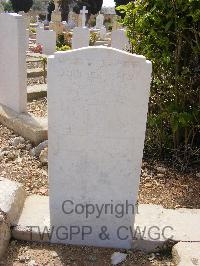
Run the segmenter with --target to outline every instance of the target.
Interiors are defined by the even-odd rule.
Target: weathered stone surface
[[[50,233],[50,225],[49,202],[49,197],[43,196],[33,195],[28,197],[27,198],[24,205],[24,206],[20,219],[12,229],[12,237],[19,240],[34,241],[40,241],[49,242],[50,240],[50,234],[48,237],[48,233]]]
[[[10,239],[11,235],[10,230],[10,225],[6,218],[6,216],[1,210],[0,213],[0,262],[7,249]]]
[[[54,235],[53,241],[81,245],[87,245],[130,248],[131,244],[130,238],[120,242],[117,231],[120,226],[132,226],[134,219],[134,208],[137,198],[145,133],[151,75],[151,63],[142,56],[138,56],[111,48],[97,47],[90,47],[57,54],[48,58],[48,86],[49,156],[49,169],[51,224],[58,228],[62,225],[77,225],[81,231],[87,223],[91,234],[83,239],[80,233],[70,239],[66,237],[62,239]],[[78,214],[74,212],[68,216],[62,209],[62,205],[67,200],[72,200],[74,205],[79,204],[94,206],[94,212],[86,220],[84,212]],[[118,218],[110,210],[106,213],[105,204],[110,204],[114,206],[121,203],[124,207],[127,203],[131,206],[128,211]],[[104,241],[99,235],[103,226],[107,227],[110,237]],[[102,214],[98,218],[96,206],[105,206]]]
[[[38,85],[28,86],[27,89],[27,100],[30,101],[36,100],[44,97],[47,97],[47,84],[40,84]]]
[[[138,249],[145,250],[149,252],[164,248],[171,243],[175,243],[181,241],[189,241],[193,242],[195,241],[200,242],[200,231],[196,229],[199,227],[200,215],[200,209],[165,209],[161,206],[157,205],[151,205],[141,204],[138,209],[138,213],[136,216],[134,228],[136,229],[133,236],[138,240],[134,242],[133,248]]]
[[[48,147],[45,148],[45,149],[41,151],[39,158],[42,163],[47,164],[48,162]]]
[[[76,49],[84,47],[88,47],[89,45],[89,29],[85,27],[85,28],[80,27],[76,27],[76,29],[75,27],[73,31],[72,44],[72,49]]]
[[[200,264],[200,242],[195,243],[185,242],[179,242],[173,247],[172,251],[173,259],[174,263],[178,266],[199,266]]]
[[[46,140],[42,142],[37,146],[31,150],[31,154],[32,156],[39,157],[42,150],[44,150],[47,146],[48,148],[48,140]]]
[[[18,219],[21,213],[24,203],[26,196],[26,194],[21,184],[17,182],[8,180],[8,179],[1,177],[0,178],[0,210],[4,212],[7,216],[8,217],[8,221],[12,224]]]
[[[14,13],[2,13],[0,16],[0,40],[0,76],[0,103],[10,108],[16,112],[26,112],[27,108],[26,89],[26,32],[26,28],[25,21],[22,16]]]
[[[126,31],[123,29],[117,29],[119,30],[112,31],[111,40],[111,47],[114,48],[121,50],[128,50],[130,47],[129,40],[127,36],[126,35]]]
[[[12,130],[16,133],[20,135],[34,143],[36,145],[45,140],[48,138],[48,133],[47,118],[37,118],[25,113],[19,114],[15,112],[6,106],[0,105],[0,123],[1,123],[6,126]]]
[[[189,237],[184,234],[188,229],[188,224],[183,221],[181,222],[182,226],[181,226],[179,236],[177,237],[178,234],[177,231],[179,228],[180,220],[185,218],[180,215],[183,210],[169,210],[165,209],[160,206],[156,205],[139,205],[139,212],[136,216],[136,226],[142,230],[144,230],[145,225],[147,227],[145,231],[145,236],[148,235],[148,229],[150,229],[150,234],[153,239],[145,237],[144,241],[139,240],[139,242],[135,241],[132,247],[134,249],[138,249],[148,252],[165,249],[169,243],[170,247],[177,241],[181,241],[187,239],[190,241],[197,241],[198,237],[195,236],[196,232],[197,232],[196,227],[191,227],[188,233],[192,235]],[[50,242],[51,238],[50,229],[49,197],[43,196],[34,195],[27,197],[21,216],[16,226],[12,230],[12,236],[16,239],[30,241],[41,241]],[[166,240],[161,237],[158,237],[158,234],[162,232],[162,230],[165,226],[170,224],[165,219],[171,220],[176,231],[174,231],[174,242],[170,243]],[[200,210],[189,210],[184,210],[184,215],[188,215],[190,219],[199,221],[199,217],[195,216]],[[121,237],[125,237],[128,233],[129,228],[124,228],[120,231]],[[177,250],[173,251],[174,257],[176,257],[176,251]],[[174,221],[174,215],[177,219],[178,216],[178,221]],[[194,251],[199,244],[200,243],[196,243]],[[164,232],[169,234],[172,232],[168,231]],[[67,221],[66,219],[65,224],[66,226]],[[196,251],[195,254],[199,254]],[[188,264],[182,265],[184,266]]]
[[[43,54],[47,55],[51,55],[56,52],[56,32],[52,30],[44,30],[44,28],[39,30],[39,36],[37,36],[37,41],[36,39],[37,44],[43,45],[42,46],[42,50]]]

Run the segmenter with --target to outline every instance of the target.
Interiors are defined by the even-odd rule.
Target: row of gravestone
[[[49,55],[53,54],[56,50],[56,32],[52,30],[46,30],[44,29],[44,25],[38,27],[36,31],[36,43],[42,45],[43,49],[42,52],[47,55]],[[88,28],[84,27],[75,27],[73,31],[72,40],[72,49],[76,49],[84,47],[88,47],[90,42],[90,32]],[[111,47],[121,50],[129,50],[130,44],[125,32],[125,30],[121,29],[114,31],[111,34]],[[101,32],[102,33],[104,37],[106,35],[105,28],[104,27],[100,33],[100,37],[101,35],[102,37]],[[105,38],[101,38],[102,40]]]
[[[69,244],[88,245],[110,247],[130,248],[132,244],[132,228],[135,215],[143,150],[151,74],[151,63],[142,56],[134,55],[116,49],[103,47],[89,47],[67,52],[58,52],[48,58],[48,127],[49,163],[50,219],[52,238],[52,242]],[[15,14],[0,14],[0,102],[18,112],[26,112],[26,87],[25,78],[26,36],[25,24],[22,16]]]

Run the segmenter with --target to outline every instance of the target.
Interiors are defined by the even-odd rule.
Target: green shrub
[[[56,50],[58,51],[67,51],[71,49],[70,46],[64,45],[59,47],[57,45]]]
[[[90,35],[90,46],[93,46],[97,40],[98,39],[97,34],[98,33],[92,32]]]
[[[146,150],[152,152],[153,150],[160,155],[169,151],[173,155],[175,150],[181,150],[184,155],[188,158],[188,150],[196,150],[196,156],[191,156],[192,160],[199,160],[200,140],[200,58],[200,0],[171,0],[167,1],[159,0],[137,0],[119,8],[126,15],[122,21],[123,25],[127,27],[127,34],[132,45],[132,52],[146,56],[153,64],[153,78],[151,86],[151,95],[149,107],[147,137],[146,138]]]

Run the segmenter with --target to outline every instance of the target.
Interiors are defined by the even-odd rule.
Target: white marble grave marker
[[[52,30],[45,30],[40,28],[40,30],[38,32],[38,36],[36,36],[37,44],[43,45],[42,46],[42,53],[46,55],[51,55],[56,52],[56,32],[55,32]]]
[[[97,29],[101,29],[103,27],[104,21],[104,15],[103,14],[99,14],[96,18],[96,27]]]
[[[75,27],[73,31],[72,42],[72,49],[76,49],[84,47],[88,47],[89,46],[89,42],[90,34],[89,29],[85,27],[81,28],[83,27]]]
[[[13,13],[0,13],[0,34],[1,38],[0,45],[0,103],[10,108],[19,113],[22,112],[26,112],[27,101],[27,97],[26,60],[27,37],[26,28],[26,24],[24,18],[20,15]]]
[[[131,248],[132,242],[131,230],[134,222],[134,211],[137,200],[143,152],[151,75],[151,63],[142,56],[133,55],[116,49],[100,47],[89,47],[63,53],[57,53],[48,58],[48,89],[49,149],[49,177],[50,199],[50,220],[53,234],[52,242],[69,244],[124,248]]]
[[[106,27],[104,26],[102,26],[100,30],[100,38],[101,40],[105,40],[106,36]]]
[[[83,8],[80,12],[80,13],[82,16],[82,27],[85,27],[86,25],[86,15],[88,12],[88,10],[86,10],[86,6],[83,6]]]
[[[127,38],[126,31],[123,29],[117,29],[119,30],[112,31],[111,38],[111,47],[114,48],[121,50],[129,50],[130,46],[128,36]]]

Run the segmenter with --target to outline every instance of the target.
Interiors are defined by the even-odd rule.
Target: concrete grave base
[[[200,209],[188,209],[184,208],[176,209],[166,209],[159,205],[141,204],[138,209],[138,213],[136,216],[135,224],[134,226],[135,230],[134,237],[136,236],[137,240],[133,245],[134,249],[140,249],[148,252],[155,251],[160,249],[167,248],[167,245],[172,245],[178,242],[183,241],[200,242],[200,232],[198,229],[200,218]]]
[[[200,233],[195,229],[199,228],[195,226],[200,222],[200,210],[183,209],[169,210],[156,205],[139,205],[135,228],[140,228],[141,231],[146,230],[142,240],[140,235],[137,233],[133,243],[133,249],[138,250],[142,250],[147,252],[151,252],[164,249],[168,245],[169,239],[165,239],[165,237],[173,235],[172,241],[172,245],[177,242],[182,241],[199,241],[200,245]],[[50,225],[49,202],[49,197],[33,195],[28,197],[27,196],[22,214],[17,224],[12,231],[12,237],[19,240],[33,241],[46,242],[50,242],[51,236]],[[129,231],[125,229],[121,232],[125,235]],[[174,230],[169,230],[171,226]],[[164,235],[162,237],[162,231]]]
[[[38,85],[28,86],[27,89],[27,100],[30,101],[39,99],[45,97],[47,97],[47,84],[40,84]]]
[[[10,230],[10,225],[6,219],[6,215],[4,215],[0,210],[0,262],[7,249],[10,239],[11,235]]]
[[[27,198],[25,202],[23,211],[19,220],[13,228],[12,232],[12,236],[13,238],[18,240],[33,241],[46,242],[50,242],[50,237],[49,239],[48,234],[50,231],[50,222],[49,201],[49,197],[46,196],[32,195],[28,197]]]
[[[6,250],[10,240],[11,234],[10,230],[10,226],[13,226],[15,222],[17,222],[21,214],[22,209],[24,205],[24,203],[26,196],[25,192],[22,187],[22,185],[17,182],[11,181],[2,177],[0,177],[0,261]]]
[[[6,126],[12,130],[16,133],[24,137],[24,138],[29,140],[36,145],[45,140],[48,138],[48,133],[47,118],[38,118],[34,117],[29,114],[25,113],[21,113],[21,114],[17,113],[11,109],[5,106],[0,104],[0,123],[1,123]]]
[[[19,219],[19,215],[20,215],[23,208],[26,196],[26,194],[21,184],[17,182],[11,181],[5,178],[1,177],[0,178],[0,211],[1,211],[7,215],[8,217],[9,222],[12,224]]]
[[[192,266],[196,265],[196,266],[200,265],[200,242],[193,243],[185,242],[179,242],[174,246],[172,250],[173,260],[175,264],[175,265],[182,266]]]

